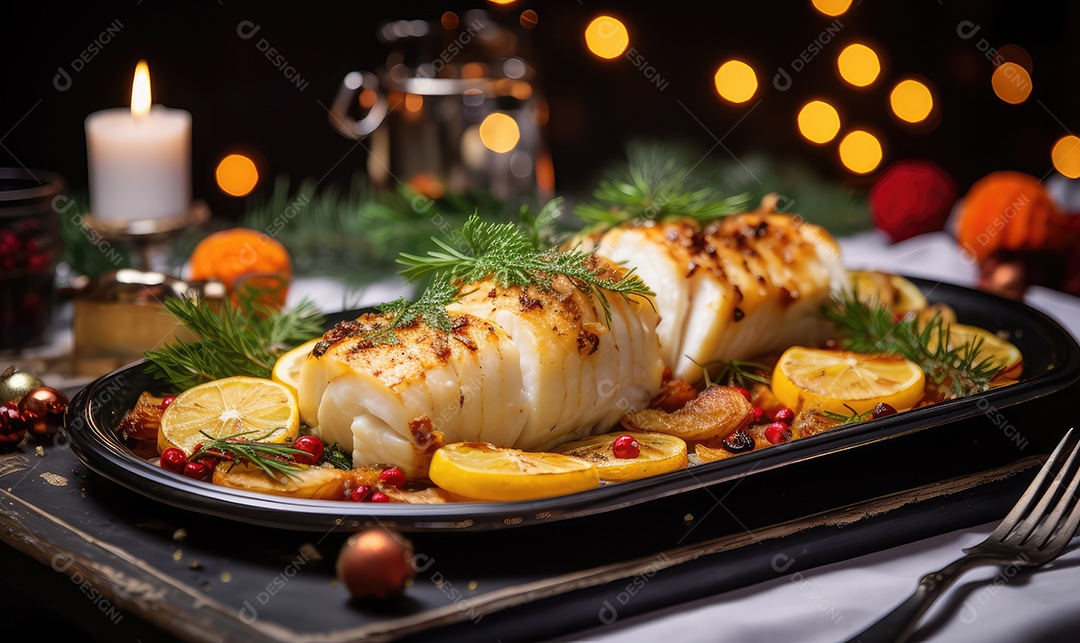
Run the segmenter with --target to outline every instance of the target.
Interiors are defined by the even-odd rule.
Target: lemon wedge
[[[894,313],[901,316],[909,312],[915,312],[926,308],[928,304],[926,297],[914,283],[902,276],[878,271],[850,271],[851,286],[861,299],[869,303],[883,305]]]
[[[637,479],[669,472],[684,468],[688,465],[687,445],[685,441],[677,437],[661,433],[631,432],[616,432],[607,434],[592,436],[556,447],[555,452],[585,461],[596,467],[601,480],[612,481],[623,481]],[[621,458],[616,456],[613,444],[621,435],[629,435],[637,441],[639,454],[632,458]]]
[[[949,342],[951,348],[977,340],[982,341],[975,361],[990,359],[993,364],[1001,367],[996,376],[1001,378],[1016,379],[1023,373],[1023,359],[1021,351],[1013,344],[999,337],[988,330],[974,326],[954,323],[949,326]]]
[[[521,451],[516,449],[502,448],[483,442],[460,442],[446,445],[435,451],[430,464],[429,477],[434,484],[446,491],[469,499],[495,501],[513,501],[547,497],[573,493],[597,487],[599,483],[598,469],[589,463],[561,454]]]
[[[316,344],[321,341],[321,337],[311,340],[287,352],[279,357],[273,368],[271,377],[273,381],[288,387],[295,397],[298,394],[300,371],[303,364]]]
[[[249,432],[248,439],[270,434],[264,441],[278,443],[291,442],[296,439],[299,429],[299,415],[295,395],[284,385],[270,380],[244,376],[238,376],[211,381],[194,387],[178,395],[162,414],[158,437],[159,452],[173,446],[191,454],[196,446],[207,439],[203,432],[216,438]]]
[[[802,347],[791,347],[781,356],[773,371],[772,390],[777,399],[786,406],[798,410],[814,409],[845,415],[869,411],[882,401],[899,410],[910,409],[922,399],[925,386],[925,374],[917,364],[900,356],[860,354],[849,351],[826,350]]]

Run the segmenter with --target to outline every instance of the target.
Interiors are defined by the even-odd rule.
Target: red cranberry
[[[376,503],[386,503],[391,501],[390,497],[386,494],[381,492],[375,492],[371,494],[370,501]]]
[[[189,461],[184,464],[182,475],[198,480],[209,480],[212,469],[208,465],[201,461]]]
[[[324,445],[317,437],[306,435],[298,438],[293,446],[306,452],[306,454],[293,454],[293,460],[301,464],[313,465],[322,457],[324,450]]]
[[[406,475],[401,469],[395,468],[389,468],[381,472],[379,477],[382,484],[392,487],[402,487],[406,481]]]
[[[876,405],[871,414],[872,419],[876,419],[898,413],[896,409],[887,403],[881,402]]]
[[[747,389],[740,387],[732,387],[742,395],[747,401],[751,401],[751,393]]]
[[[12,256],[22,248],[18,237],[12,230],[0,230],[0,255]]]
[[[766,415],[766,419],[772,422],[781,422],[790,425],[794,421],[795,415],[794,411],[788,407],[781,406],[771,409]]]
[[[187,457],[184,451],[178,448],[171,447],[164,450],[161,454],[160,465],[164,468],[175,473],[183,474],[185,466],[188,461]]]
[[[371,491],[371,487],[368,485],[360,485],[354,489],[351,494],[351,500],[358,502],[363,502],[367,500],[367,498]]]
[[[759,406],[754,406],[752,411],[751,424],[754,424],[760,422],[764,414],[764,409]]]
[[[175,396],[168,396],[163,398],[159,406],[162,411],[163,411],[175,400]]]
[[[792,434],[788,425],[781,421],[777,421],[770,424],[765,428],[764,433],[765,438],[772,444],[779,444],[791,440]]]
[[[622,434],[616,438],[612,444],[613,452],[616,458],[625,459],[632,459],[637,458],[640,454],[640,448],[638,442],[634,437],[628,434]]]

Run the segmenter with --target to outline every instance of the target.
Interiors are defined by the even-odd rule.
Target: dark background
[[[601,170],[621,158],[630,139],[682,140],[708,151],[714,134],[737,157],[760,151],[810,164],[826,179],[867,187],[875,175],[855,177],[839,166],[835,143],[816,148],[798,136],[795,111],[812,96],[826,97],[841,108],[845,128],[863,124],[882,134],[886,157],[878,172],[896,159],[933,159],[955,178],[961,190],[992,170],[1015,169],[1043,178],[1051,169],[1050,148],[1076,122],[1080,93],[1075,88],[1080,50],[1071,36],[1080,32],[1080,4],[1061,3],[864,0],[840,17],[842,32],[794,78],[792,89],[780,93],[771,84],[777,67],[787,66],[834,20],[813,10],[810,1],[647,2],[643,1],[515,2],[503,10],[485,2],[355,2],[282,3],[133,1],[121,3],[9,3],[0,45],[5,63],[4,100],[0,102],[0,164],[57,170],[74,188],[86,190],[85,117],[92,111],[129,104],[131,73],[139,57],[149,60],[155,102],[192,111],[194,195],[207,200],[219,217],[239,216],[244,202],[221,194],[213,182],[216,161],[233,149],[255,149],[264,161],[262,191],[274,176],[325,178],[322,185],[343,184],[364,167],[364,151],[332,130],[320,102],[329,105],[345,72],[382,67],[388,48],[374,37],[382,22],[401,18],[437,20],[443,11],[489,8],[514,21],[525,8],[539,13],[539,25],[531,34],[541,87],[551,106],[546,136],[554,160],[557,193],[572,195],[593,185]],[[587,22],[604,12],[622,18],[629,28],[631,43],[669,84],[662,92],[625,58],[603,61],[586,51],[582,34]],[[994,66],[977,44],[990,45],[1020,44],[1034,59],[1033,94],[1023,105],[1008,105],[994,96],[989,80]],[[930,128],[899,125],[887,110],[890,84],[909,73],[927,79],[935,93],[938,115]],[[835,74],[835,56],[854,39],[874,43],[883,60],[883,77],[867,90],[846,87]],[[737,55],[758,69],[760,89],[750,102],[737,107],[718,99],[711,79],[720,62]],[[66,68],[116,19],[124,28],[73,77],[70,89],[58,92],[53,83],[59,67]],[[255,47],[258,38],[266,38],[309,84],[301,92]],[[237,24],[245,19],[262,27],[257,37],[246,41],[237,35]],[[970,41],[959,37],[956,26],[965,19],[980,26]],[[721,146],[710,153],[720,162],[731,158]]]

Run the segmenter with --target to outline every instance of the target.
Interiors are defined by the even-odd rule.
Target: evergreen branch
[[[239,307],[224,299],[216,309],[197,297],[168,297],[163,300],[166,310],[196,336],[196,342],[179,341],[145,353],[148,363],[146,370],[178,392],[211,380],[240,375],[269,378],[274,365],[282,353],[322,333],[324,318],[311,301],[304,300],[287,312],[277,312],[255,303],[255,298],[242,298]]]
[[[366,338],[373,343],[398,343],[394,330],[410,325],[418,320],[431,327],[447,332],[452,329],[452,322],[446,307],[459,298],[459,290],[449,272],[441,272],[436,274],[429,285],[415,302],[411,302],[402,297],[376,307],[380,312],[391,316],[386,326],[367,333]]]
[[[272,478],[281,473],[291,476],[308,467],[295,462],[294,455],[308,455],[307,451],[285,444],[261,442],[280,429],[275,429],[252,439],[242,437],[256,432],[254,431],[243,432],[220,438],[212,436],[204,431],[199,431],[206,439],[192,454],[189,459],[193,461],[202,458],[215,458],[221,460],[230,460],[234,462],[248,462],[258,467]]]

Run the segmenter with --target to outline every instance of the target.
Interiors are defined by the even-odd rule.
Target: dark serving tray
[[[1024,375],[1018,383],[976,395],[849,426],[739,456],[641,480],[612,484],[576,494],[519,502],[430,505],[377,504],[283,498],[236,490],[180,477],[131,454],[113,430],[122,416],[144,390],[155,390],[154,381],[144,372],[145,362],[137,362],[97,380],[78,393],[69,406],[64,423],[75,454],[93,471],[138,493],[181,508],[258,525],[306,531],[352,530],[377,524],[406,531],[479,531],[543,524],[594,517],[642,505],[663,506],[676,497],[705,495],[715,500],[725,497],[740,485],[774,495],[793,494],[792,489],[774,486],[781,479],[789,485],[804,473],[826,490],[829,501],[814,510],[819,511],[859,500],[857,490],[845,487],[843,480],[864,473],[851,465],[848,450],[859,449],[880,454],[898,439],[919,456],[905,475],[903,489],[940,480],[939,457],[956,458],[956,452],[939,452],[934,446],[952,422],[975,419],[980,430],[969,439],[995,444],[992,449],[978,449],[966,465],[972,472],[1030,456],[1029,444],[1053,443],[1068,427],[1024,423],[1023,431],[1004,409],[1061,391],[1080,378],[1080,348],[1074,338],[1050,317],[1023,304],[959,286],[912,278],[932,303],[943,302],[955,308],[959,321],[1005,334],[1024,354]],[[806,508],[805,497],[783,505],[793,517]],[[845,466],[823,480],[821,471],[831,471],[830,461],[843,459]],[[344,312],[334,320],[353,315]]]

